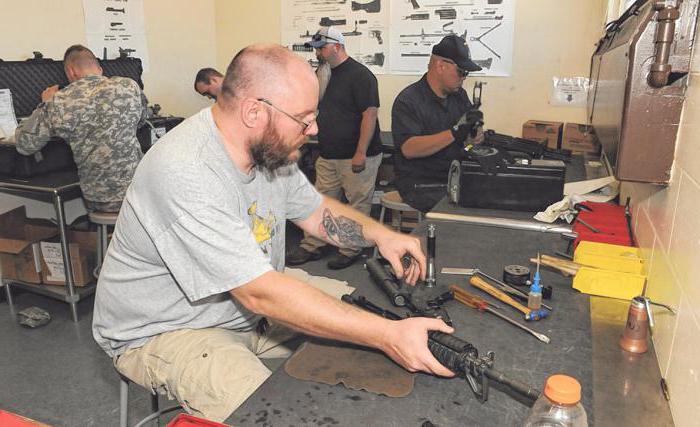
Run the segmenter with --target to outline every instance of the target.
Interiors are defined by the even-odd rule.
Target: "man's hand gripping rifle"
[[[534,401],[541,393],[529,385],[519,381],[511,379],[493,368],[495,353],[489,352],[480,358],[477,348],[470,343],[452,335],[432,330],[428,335],[428,346],[431,352],[438,361],[461,377],[466,379],[475,396],[483,403],[488,399],[491,379]],[[389,297],[395,306],[408,308],[411,312],[408,316],[426,316],[440,318],[451,324],[445,310],[440,306],[450,299],[451,295],[442,295],[433,299],[419,299],[415,301],[414,294],[418,288],[411,292],[404,286],[376,259],[369,259],[367,263],[367,268],[373,280]],[[386,310],[374,304],[362,296],[355,297],[348,295],[343,295],[342,300],[347,303],[353,304],[390,320],[399,320],[403,318],[392,311]]]

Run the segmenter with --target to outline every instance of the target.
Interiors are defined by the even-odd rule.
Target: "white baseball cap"
[[[304,45],[316,48],[320,48],[327,44],[337,44],[344,45],[345,41],[342,32],[332,27],[322,27],[312,36],[312,40]]]

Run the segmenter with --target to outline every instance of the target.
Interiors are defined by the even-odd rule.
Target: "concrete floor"
[[[32,330],[16,323],[5,300],[0,303],[0,408],[55,426],[118,426],[119,416],[119,381],[110,359],[93,340],[91,330],[93,297],[79,302],[79,323],[71,322],[69,305],[45,297],[17,291],[13,293],[16,311],[34,305],[48,311],[52,318],[50,324]],[[362,261],[345,270],[333,271],[326,269],[325,260],[307,263],[303,268],[311,274],[325,276],[347,281],[352,285],[352,278],[364,277]],[[149,413],[149,400],[147,391],[133,384],[130,388],[129,425],[134,424]],[[298,232],[290,229],[288,241],[296,243],[299,238]],[[266,363],[272,370],[280,367],[283,360],[272,360]],[[174,404],[161,398],[161,408]]]

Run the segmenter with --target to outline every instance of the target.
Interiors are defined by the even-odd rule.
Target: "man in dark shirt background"
[[[466,42],[460,36],[448,35],[433,47],[427,73],[417,82],[404,89],[395,99],[392,109],[392,134],[396,151],[395,162],[396,184],[403,201],[420,211],[427,212],[446,195],[446,183],[450,164],[453,160],[463,158],[465,145],[479,143],[484,139],[480,128],[483,123],[483,114],[474,108],[462,86],[467,73],[482,69],[471,60]]]
[[[341,32],[331,27],[324,27],[314,35],[309,45],[316,49],[316,55],[320,63],[327,62],[331,68],[331,78],[320,102],[317,120],[319,129],[318,136],[320,155],[316,163],[316,188],[321,193],[339,200],[344,195],[351,207],[369,215],[377,172],[382,159],[377,112],[379,100],[377,79],[368,68],[348,56],[344,46],[345,42]],[[306,234],[299,247],[286,255],[287,265],[297,265],[322,258],[320,248],[327,243]],[[327,262],[330,269],[341,269],[352,265],[360,255],[360,250],[343,248]]]

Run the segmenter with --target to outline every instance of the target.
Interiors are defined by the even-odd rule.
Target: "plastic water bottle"
[[[537,400],[532,408],[529,416],[524,425],[526,427],[588,427],[586,412],[580,402],[581,398],[581,387],[578,381],[570,376],[557,374],[550,376],[546,381],[543,394]]]

